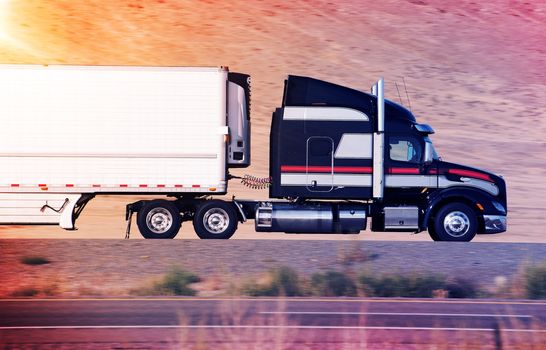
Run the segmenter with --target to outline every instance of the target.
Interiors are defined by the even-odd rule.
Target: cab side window
[[[412,163],[420,163],[422,158],[422,149],[420,144],[417,139],[404,136],[399,137],[389,137],[389,158],[394,161],[398,161]]]

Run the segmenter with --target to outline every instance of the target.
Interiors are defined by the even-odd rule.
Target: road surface
[[[321,349],[332,348],[404,349],[431,348],[434,344],[449,348],[482,349],[498,349],[515,345],[539,347],[546,343],[546,302],[429,300],[411,299],[227,299],[171,298],[117,299],[0,299],[0,343],[7,349],[61,349],[68,348],[103,349],[166,349],[197,348]]]

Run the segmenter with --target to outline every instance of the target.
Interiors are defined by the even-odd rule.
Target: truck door
[[[424,142],[422,138],[417,135],[406,134],[392,135],[387,136],[385,154],[385,174],[386,178],[385,195],[398,198],[408,196],[414,199],[418,199],[425,188],[433,188],[437,187],[437,172],[434,164],[424,165]]]
[[[307,139],[306,165],[307,189],[312,192],[330,192],[333,188],[333,159],[334,141],[331,137],[316,136]]]

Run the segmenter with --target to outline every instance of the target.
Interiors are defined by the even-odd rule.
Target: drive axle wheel
[[[440,209],[436,215],[433,227],[431,231],[431,237],[436,240],[436,236],[441,241],[454,241],[467,242],[472,240],[475,236],[477,232],[477,220],[476,215],[472,209],[466,205],[461,203],[452,203],[454,204],[449,204]]]
[[[216,200],[212,200],[208,201],[205,201],[198,206],[193,222],[194,228],[197,235],[202,239],[228,239],[234,234],[237,228],[237,214],[233,205],[224,201]]]
[[[181,217],[178,208],[171,202],[164,200],[155,200],[146,202],[138,212],[137,223],[139,230],[143,237],[150,239],[171,239],[176,236],[181,226]]]

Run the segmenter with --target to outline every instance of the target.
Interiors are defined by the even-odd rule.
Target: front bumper
[[[494,215],[484,215],[485,233],[496,233],[505,232],[507,228],[507,220],[506,216]]]

